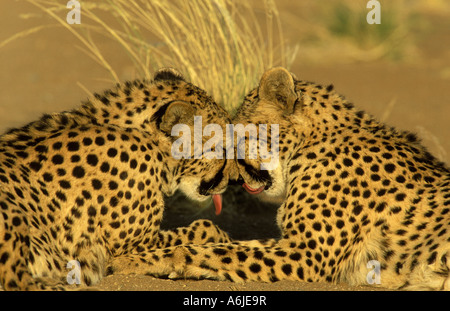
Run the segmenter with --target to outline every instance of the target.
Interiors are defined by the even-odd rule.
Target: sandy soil
[[[361,108],[399,128],[417,132],[431,152],[447,163],[450,159],[450,100],[450,19],[437,15],[431,19],[432,31],[418,43],[421,58],[412,63],[401,63],[383,62],[339,64],[311,65],[298,58],[291,69],[299,78],[334,85],[337,90]],[[83,84],[91,91],[98,91],[111,86],[109,82],[96,79],[108,76],[106,72],[76,48],[77,43],[67,31],[53,27],[23,39],[18,40],[0,49],[0,131],[22,125],[37,118],[42,114],[69,109],[79,104],[87,96],[77,83]],[[198,212],[193,213],[191,206],[196,204],[182,199],[182,207],[177,202],[178,197],[168,199],[163,228],[170,228],[188,224],[197,218],[210,218],[236,239],[275,237],[279,234],[274,222],[276,205],[259,202],[242,191],[232,187],[224,197],[224,209],[222,215],[216,217],[210,205],[197,207]],[[343,285],[317,284],[284,281],[273,284],[257,283],[239,284],[209,281],[183,281],[161,280],[139,275],[126,276],[115,275],[104,278],[97,287],[103,290],[149,290],[160,291],[211,290],[232,291],[253,290],[276,291],[321,291],[373,290],[373,287],[351,287]],[[21,2],[10,1],[1,3],[0,18],[0,42],[19,31],[38,25],[37,21],[19,19],[18,14],[30,12],[43,14],[32,6]],[[112,50],[108,57],[123,79],[130,79],[134,72],[122,52]],[[295,6],[281,5],[281,14],[289,15],[290,26],[287,35],[290,41],[295,41]],[[102,47],[114,46],[112,42],[99,42]]]
[[[336,285],[328,283],[312,283],[292,281],[280,281],[272,284],[257,282],[250,282],[242,284],[238,284],[226,281],[220,282],[209,280],[178,280],[156,279],[151,277],[139,275],[112,275],[104,278],[97,288],[109,291],[146,291],[150,290],[155,291],[244,291],[378,291],[386,289],[367,286],[348,286],[344,284],[340,284]]]

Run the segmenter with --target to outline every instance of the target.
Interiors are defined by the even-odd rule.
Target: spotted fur
[[[164,196],[169,196],[179,189],[195,200],[207,200],[211,195],[223,192],[228,182],[230,160],[187,159],[175,160],[171,154],[171,146],[176,137],[171,136],[172,125],[179,123],[192,124],[193,115],[203,116],[203,127],[208,123],[223,125],[230,122],[227,113],[202,90],[186,81],[179,73],[172,69],[162,69],[156,73],[152,81],[140,80],[119,84],[115,88],[89,98],[79,109],[47,115],[21,128],[12,129],[0,137],[0,283],[6,290],[66,289],[66,275],[72,270],[65,267],[72,259],[80,263],[82,285],[93,285],[106,274],[108,262],[113,258],[132,253],[138,256],[152,249],[190,243],[224,242],[229,241],[227,234],[219,230],[209,221],[198,220],[188,227],[169,231],[159,230],[164,207]]]
[[[373,268],[379,263],[381,286],[396,289],[450,289],[450,171],[423,147],[414,134],[386,126],[366,113],[355,109],[353,105],[333,90],[333,85],[325,86],[298,80],[283,68],[274,68],[264,74],[258,88],[249,93],[234,120],[236,124],[279,124],[279,138],[269,136],[268,140],[280,138],[279,166],[274,170],[260,171],[261,158],[237,160],[239,171],[249,189],[265,189],[266,195],[283,197],[284,201],[278,210],[277,221],[281,231],[281,238],[267,241],[244,241],[201,246],[189,245],[153,252],[157,259],[149,269],[158,268],[157,274],[164,270],[174,276],[237,281],[254,281],[301,280],[311,282],[326,281],[336,283],[344,282],[353,285],[367,285],[372,283]]]

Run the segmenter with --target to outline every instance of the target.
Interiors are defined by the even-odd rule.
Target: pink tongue
[[[245,183],[244,182],[243,186],[246,191],[251,194],[257,194],[263,191],[264,190],[264,186],[261,187],[257,189],[252,188]]]
[[[215,208],[216,215],[219,215],[221,213],[222,207],[222,195],[220,194],[213,194],[212,197]]]

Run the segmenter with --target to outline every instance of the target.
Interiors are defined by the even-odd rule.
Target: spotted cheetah
[[[175,69],[165,68],[156,72],[152,80],[138,80],[121,84],[101,94],[95,94],[77,109],[60,113],[45,115],[39,120],[20,128],[10,130],[0,137],[0,284],[6,290],[64,289],[68,286],[66,278],[71,267],[68,263],[74,261],[79,263],[81,285],[95,284],[106,274],[109,260],[125,254],[140,255],[151,249],[188,243],[229,242],[228,236],[209,221],[199,219],[188,227],[167,231],[159,230],[164,207],[164,196],[169,196],[179,189],[192,199],[204,201],[212,196],[219,213],[221,206],[221,194],[227,186],[231,168],[235,162],[221,159],[175,159],[171,153],[172,142],[178,137],[170,135],[172,127],[179,123],[192,125],[194,115],[203,117],[203,127],[208,123],[223,125],[231,122],[227,112],[213,101],[204,91],[188,82]]]
[[[189,245],[154,251],[154,261],[146,269],[157,276],[162,271],[172,277],[208,278],[217,280],[274,282],[280,280],[302,280],[310,282],[343,282],[353,285],[377,284],[390,289],[450,289],[450,170],[426,151],[414,134],[397,130],[381,123],[366,113],[358,110],[330,85],[325,87],[317,84],[298,80],[284,68],[274,68],[263,74],[258,88],[248,94],[233,121],[240,124],[264,124],[269,122],[278,126],[279,133],[271,136],[272,131],[268,131],[267,146],[271,140],[279,141],[279,164],[271,170],[261,170],[262,157],[251,159],[247,156],[236,161],[246,189],[251,193],[264,193],[269,196],[282,196],[284,200],[277,213],[277,223],[281,231],[280,239],[243,241],[205,245]]]

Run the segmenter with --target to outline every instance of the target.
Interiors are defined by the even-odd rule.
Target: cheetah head
[[[146,134],[154,147],[152,151],[158,160],[160,179],[164,181],[161,190],[165,195],[172,195],[178,188],[190,198],[199,201],[204,201],[212,196],[216,207],[216,213],[220,212],[221,206],[221,193],[225,191],[229,176],[237,173],[234,161],[228,160],[221,154],[223,137],[225,137],[225,125],[231,122],[227,112],[200,88],[186,81],[184,77],[177,71],[171,68],[162,68],[155,73],[152,80],[137,80],[117,85],[116,89],[107,91],[103,94],[97,94],[85,104],[83,114],[89,114],[95,122],[131,130],[138,130]]]
[[[230,176],[238,175],[234,160],[226,160],[225,148],[226,132],[225,128],[231,121],[227,112],[202,90],[190,83],[186,82],[180,74],[172,69],[162,69],[155,74],[154,81],[169,87],[171,93],[164,100],[164,96],[159,106],[151,118],[153,124],[158,132],[162,134],[161,140],[164,144],[164,148],[169,155],[168,162],[175,168],[172,189],[179,189],[192,199],[202,202],[212,196],[216,211],[216,215],[220,213],[222,205],[221,193],[225,191]]]
[[[302,96],[295,89],[295,84],[293,76],[286,69],[278,67],[269,70],[264,73],[258,87],[249,93],[233,119],[234,126],[241,124],[249,130],[245,132],[245,157],[243,151],[239,156],[239,138],[237,144],[237,165],[244,188],[250,193],[255,194],[263,192],[268,196],[281,197],[286,194],[286,160],[291,149],[292,137],[298,135],[297,126],[307,127],[307,121],[301,116]],[[257,128],[252,137],[250,124]]]

